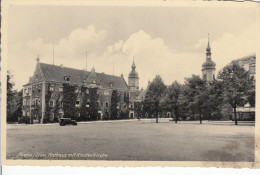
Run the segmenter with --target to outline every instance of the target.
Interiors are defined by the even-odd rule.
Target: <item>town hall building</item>
[[[131,70],[128,77],[128,85],[122,75],[120,76],[109,75],[104,73],[99,73],[95,71],[94,66],[91,71],[81,70],[54,65],[40,62],[39,55],[36,60],[37,60],[36,68],[32,77],[30,77],[29,82],[23,86],[23,117],[26,117],[30,119],[30,123],[36,122],[42,123],[56,120],[64,116],[63,101],[64,96],[63,91],[63,86],[65,82],[76,87],[75,91],[77,98],[75,105],[78,109],[81,106],[83,93],[81,87],[85,87],[87,90],[86,94],[89,94],[88,89],[97,88],[98,100],[97,99],[98,113],[97,120],[102,120],[105,114],[110,115],[111,99],[113,90],[116,90],[120,95],[120,99],[117,108],[123,111],[128,111],[128,118],[135,118],[134,105],[139,93],[139,77],[136,71],[135,63],[133,62]],[[128,102],[124,101],[127,97]],[[49,93],[50,97],[46,98]],[[58,112],[53,112],[58,109]]]

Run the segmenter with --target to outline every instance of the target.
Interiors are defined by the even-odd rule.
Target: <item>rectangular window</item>
[[[23,100],[23,104],[25,107],[26,103],[26,99]]]
[[[105,105],[107,109],[109,107],[109,103],[107,101]]]
[[[35,98],[34,101],[34,105],[37,106],[39,105],[38,100],[38,98]]]
[[[51,107],[54,107],[54,100],[51,100],[49,103],[50,108]]]
[[[26,100],[26,105],[29,106],[30,104],[30,99]]]
[[[80,105],[80,101],[78,99],[76,102],[76,107],[79,107]]]
[[[255,65],[253,63],[251,66],[250,64],[249,70],[250,74],[255,74]]]
[[[101,102],[97,101],[97,106],[100,106],[100,103]]]
[[[63,87],[61,87],[63,86],[59,87],[59,92],[62,92],[63,91]]]
[[[59,107],[63,107],[63,102],[59,102]]]
[[[54,91],[54,86],[52,84],[50,87],[50,91]]]

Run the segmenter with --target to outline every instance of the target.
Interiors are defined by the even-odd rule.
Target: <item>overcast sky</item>
[[[234,59],[248,55],[256,52],[256,11],[252,8],[226,8],[204,7],[197,8],[179,7],[89,7],[77,6],[72,7],[66,6],[9,6],[8,11],[8,68],[14,75],[15,88],[19,89],[28,82],[30,76],[32,76],[36,65],[36,58],[38,53],[41,62],[52,64],[53,46],[54,41],[55,66],[62,64],[66,67],[82,69],[85,67],[86,51],[88,52],[88,71],[94,65],[96,72],[104,72],[108,74],[113,74],[113,62],[114,64],[114,74],[119,76],[122,72],[127,82],[128,73],[131,71],[132,62],[134,57],[135,62],[140,81],[140,87],[146,87],[148,80],[152,80],[156,74],[160,74],[167,85],[176,80],[182,83],[184,82],[184,77],[190,77],[192,74],[201,75],[201,66],[206,58],[205,54],[206,50],[208,33],[210,33],[210,43],[212,50],[212,58],[216,63],[217,71]]]

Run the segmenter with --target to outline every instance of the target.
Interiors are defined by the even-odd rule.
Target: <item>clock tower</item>
[[[216,64],[213,60],[212,62],[211,54],[211,50],[209,42],[209,38],[208,41],[208,45],[206,49],[206,60],[202,65],[202,78],[207,81],[213,81],[215,78],[215,70]]]
[[[130,73],[129,72],[128,81],[128,85],[131,91],[135,91],[139,90],[139,77],[137,72],[135,71],[136,67],[134,61],[133,62],[131,69],[132,67],[132,69]]]

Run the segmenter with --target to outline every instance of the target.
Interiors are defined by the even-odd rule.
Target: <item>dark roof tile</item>
[[[41,71],[42,71],[43,77],[46,81],[62,82],[66,82],[64,78],[65,76],[69,76],[70,78],[70,83],[79,84],[83,83],[83,80],[91,74],[87,71],[70,68],[53,65],[48,64],[44,63],[40,63],[39,62]],[[119,89],[128,90],[128,87],[123,77],[119,76],[115,76],[102,73],[96,73],[97,76],[101,82],[101,86],[105,88],[105,87],[109,87],[109,83],[112,82],[113,86],[113,88]]]

